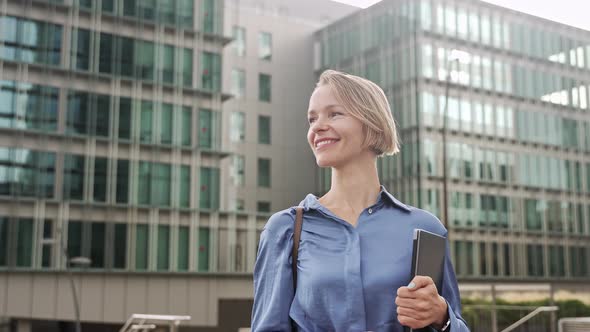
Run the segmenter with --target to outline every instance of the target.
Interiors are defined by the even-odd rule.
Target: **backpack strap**
[[[295,221],[293,238],[292,259],[292,266],[293,284],[293,288],[295,292],[297,283],[297,268],[298,252],[301,235],[303,219],[303,208],[299,207],[296,210],[296,217]]]
[[[292,266],[293,286],[294,294],[295,294],[297,283],[297,271],[298,251],[299,247],[302,228],[303,218],[303,207],[296,207],[296,217],[295,221],[293,237],[292,258]],[[292,331],[297,331],[297,327],[294,321],[291,318],[291,325]]]

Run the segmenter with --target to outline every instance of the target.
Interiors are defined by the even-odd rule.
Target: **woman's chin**
[[[333,167],[337,164],[337,161],[332,159],[324,158],[316,158],[316,162],[318,166],[322,168]]]

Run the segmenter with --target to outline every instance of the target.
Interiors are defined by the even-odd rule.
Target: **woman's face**
[[[307,136],[309,144],[315,156],[318,166],[323,167],[337,167],[342,166],[356,159],[362,154],[368,150],[363,147],[364,136],[362,123],[354,117],[338,102],[329,86],[325,85],[315,89],[310,98],[308,112],[308,117],[309,127]]]

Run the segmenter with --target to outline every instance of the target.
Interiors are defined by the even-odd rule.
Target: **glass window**
[[[271,203],[267,201],[258,201],[257,204],[257,212],[266,213],[270,213],[271,211]]]
[[[480,274],[484,276],[488,274],[487,261],[486,243],[480,243],[479,245],[480,269]]]
[[[246,52],[246,33],[245,28],[237,26],[233,26],[232,29],[232,36],[234,40],[233,43],[233,48],[236,55],[241,57],[245,56]]]
[[[160,144],[172,144],[173,118],[173,105],[171,104],[163,103],[161,109],[161,120],[160,129],[161,133],[160,138]]]
[[[543,249],[542,245],[527,244],[527,252],[528,274],[529,276],[533,276],[542,277],[544,274],[544,258]]]
[[[209,271],[209,263],[210,241],[210,229],[203,227],[199,227],[198,242],[198,272],[204,272]]]
[[[182,61],[181,72],[183,81],[183,85],[188,87],[192,86],[193,68],[193,50],[188,48],[184,48],[182,51]]]
[[[219,136],[219,120],[218,113],[214,111],[206,109],[200,109],[199,112],[199,147],[212,149],[217,148],[220,141]]]
[[[189,166],[181,165],[180,172],[180,197],[179,202],[181,207],[187,208],[190,207],[190,189],[191,185],[190,168]]]
[[[421,25],[424,30],[431,30],[432,26],[432,8],[429,0],[425,0],[427,1],[421,1],[420,6],[420,19]]]
[[[490,45],[491,43],[491,28],[490,17],[486,14],[482,13],[480,17],[481,33],[481,41],[483,44]]]
[[[113,65],[115,61],[114,47],[115,41],[112,34],[104,33],[100,34],[99,59],[99,72],[112,74],[114,69]]]
[[[192,111],[191,107],[183,106],[181,112],[182,110],[181,125],[181,144],[184,146],[192,146]]]
[[[140,270],[147,270],[148,266],[149,248],[149,238],[148,231],[149,229],[147,224],[136,224],[136,242],[135,265],[135,269]]]
[[[60,65],[60,55],[61,49],[62,27],[54,24],[7,16],[4,16],[0,18],[0,26],[2,33],[0,40],[0,58],[10,61],[56,65]]]
[[[153,102],[149,101],[141,101],[141,108],[140,131],[140,141],[143,143],[153,143]]]
[[[158,64],[158,71],[161,72],[161,78],[163,82],[171,84],[174,82],[174,47],[169,45],[159,45],[161,50],[159,55],[161,58]]]
[[[221,87],[221,75],[222,71],[221,66],[221,56],[216,53],[207,52],[203,52],[201,58],[201,86],[203,89],[215,92],[219,92]]]
[[[259,32],[258,39],[258,55],[259,59],[270,61],[272,57],[272,37],[271,33],[265,32]]]
[[[107,168],[108,164],[107,162],[107,158],[101,157],[96,157],[94,164],[94,180],[93,197],[94,201],[102,202],[106,202],[107,182]]]
[[[549,271],[551,276],[565,276],[565,264],[564,250],[563,246],[555,246],[549,245]]]
[[[246,79],[245,72],[244,70],[234,68],[233,70],[232,68],[231,79],[231,93],[237,98],[241,98],[245,96]]]
[[[110,114],[110,96],[106,95],[101,95],[84,92],[79,92],[71,91],[68,95],[68,114],[66,124],[66,132],[84,135],[107,137],[109,136]]]
[[[83,29],[72,29],[72,47],[71,54],[72,52],[71,63],[71,67],[76,69],[83,70],[89,70],[90,62],[90,53],[91,35],[89,30]]]
[[[457,25],[458,37],[463,39],[467,39],[468,37],[468,16],[466,10],[462,8],[458,8],[457,21]]]
[[[75,257],[82,256],[82,242],[83,238],[82,233],[82,223],[78,221],[68,221],[67,232],[67,249],[68,257]]]
[[[199,205],[201,209],[210,209],[214,210],[219,208],[219,173],[219,169],[210,167],[201,167],[200,172],[200,198]]]
[[[259,115],[258,118],[258,140],[260,144],[271,144],[271,117],[269,116],[265,116]]]
[[[170,206],[171,180],[171,164],[156,163],[152,163],[152,175],[151,179],[152,183],[151,190],[152,188],[151,197],[151,204],[158,206]]]
[[[158,225],[158,229],[157,258],[157,270],[169,270],[169,256],[170,234],[170,230],[168,225]]]
[[[6,217],[0,217],[0,266],[6,266],[8,262],[8,255],[9,249],[8,245],[9,237],[9,233],[8,235],[10,220]]]
[[[217,20],[218,22],[218,16],[221,14],[217,12],[216,3],[218,1],[212,0],[202,0],[202,26],[203,32],[208,33],[219,33],[218,25]]]
[[[232,112],[231,115],[230,124],[231,128],[230,133],[230,137],[232,142],[243,142],[245,139],[245,114],[242,112]]]
[[[470,12],[469,15],[469,38],[470,40],[475,42],[479,42],[480,36],[479,16],[477,12]]]
[[[241,155],[234,155],[233,158],[232,172],[233,176],[234,184],[237,185],[244,185],[245,183],[245,157]]]
[[[271,187],[271,159],[259,158],[258,161],[258,186],[263,187]]]
[[[130,165],[129,160],[119,159],[117,160],[116,189],[116,203],[127,203],[129,198],[128,199],[129,189],[129,185]]]
[[[101,222],[92,222],[91,227],[91,234],[90,253],[91,267],[98,268],[105,268],[105,259],[104,261],[105,253],[105,223]]]
[[[12,81],[0,81],[0,127],[11,128],[40,130],[45,131],[55,131],[57,128],[58,89],[48,86],[34,85],[27,83],[19,83]]]
[[[494,15],[492,16],[493,40],[493,45],[498,48],[501,48],[503,45],[502,19],[498,16]]]
[[[433,50],[431,45],[429,44],[426,44],[422,45],[422,64],[421,68],[423,77],[432,78],[434,74],[433,59]]]
[[[119,102],[119,119],[118,138],[120,139],[129,140],[131,137],[132,113],[132,108],[131,99],[127,97],[120,97]]]
[[[17,235],[16,258],[16,265],[19,267],[31,267],[32,263],[33,247],[33,228],[34,224],[32,219],[18,219],[17,224]]]
[[[259,99],[260,101],[271,102],[271,92],[272,88],[271,79],[271,75],[265,74],[259,74],[259,85],[258,83],[259,91]]]
[[[137,51],[135,54],[135,69],[136,77],[140,79],[150,80],[150,81],[154,80],[155,62],[155,46],[153,42],[149,42],[141,40],[135,41]]]
[[[189,264],[189,226],[179,226],[178,231],[178,254],[177,271],[187,271]]]
[[[178,21],[182,27],[193,28],[193,6],[194,8],[193,0],[177,0],[177,9]]]
[[[138,195],[137,200],[138,204],[146,205],[150,203],[151,194],[152,180],[151,173],[152,163],[144,161],[139,161],[138,179],[142,179],[142,181],[137,181],[138,190],[137,195]]]
[[[456,36],[457,30],[457,28],[456,11],[452,3],[448,3],[446,4],[445,13],[445,33],[448,35],[452,36]]]
[[[113,268],[123,269],[126,267],[127,255],[127,224],[123,223],[117,223],[114,227],[114,239],[113,264]]]
[[[64,199],[83,200],[85,172],[85,160],[84,156],[66,154],[64,157],[64,184],[63,191]]]

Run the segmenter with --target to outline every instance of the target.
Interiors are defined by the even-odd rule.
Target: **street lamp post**
[[[91,264],[91,260],[86,257],[74,257],[70,259],[69,257],[61,236],[61,231],[57,231],[61,238],[57,239],[53,238],[44,239],[41,244],[58,244],[59,246],[60,252],[65,260],[66,264],[66,271],[69,281],[72,293],[73,302],[74,306],[75,318],[75,328],[76,332],[81,332],[80,310],[78,300],[77,293],[74,281],[73,274],[70,268],[71,265],[85,266],[89,266]]]
[[[443,223],[445,227],[449,228],[448,213],[448,185],[447,162],[447,139],[448,103],[451,74],[454,63],[470,63],[470,55],[466,52],[454,49],[453,49],[450,54],[446,64],[445,98],[443,114],[442,135],[442,142],[443,146],[442,153],[443,175]]]

